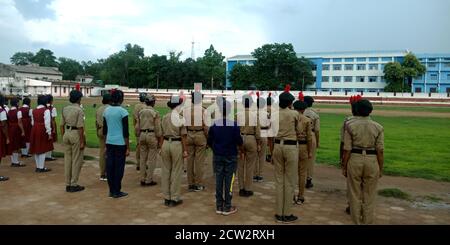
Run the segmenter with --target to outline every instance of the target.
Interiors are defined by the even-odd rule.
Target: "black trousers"
[[[106,144],[106,169],[107,179],[110,191],[110,194],[115,195],[121,193],[121,182],[124,175],[125,162],[126,158],[126,145],[116,145]]]
[[[232,206],[231,203],[232,197],[232,193],[233,177],[236,171],[237,165],[237,156],[225,156],[213,155],[214,172],[216,177],[216,205],[217,209],[223,208],[225,211],[229,211]]]

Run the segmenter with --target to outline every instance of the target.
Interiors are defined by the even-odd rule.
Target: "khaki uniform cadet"
[[[346,129],[344,135],[344,147],[343,174],[347,177],[348,195],[350,204],[351,216],[355,224],[369,224],[373,223],[374,209],[374,202],[376,195],[377,183],[382,171],[384,162],[383,156],[384,146],[384,131],[381,125],[371,120],[369,116],[373,108],[371,104],[368,100],[360,100],[355,106],[359,116],[346,125]]]
[[[168,103],[168,107],[171,108],[171,112],[165,115],[162,120],[162,132],[164,139],[161,149],[161,155],[163,160],[161,177],[162,181],[162,190],[165,200],[165,205],[173,207],[182,204],[180,189],[182,169],[183,167],[183,158],[186,158],[188,154],[186,150],[186,139],[187,131],[181,118],[176,109],[177,106],[181,105],[182,100],[178,97],[173,97]]]
[[[258,118],[260,126],[261,132],[261,137],[260,139],[261,143],[261,147],[258,153],[258,159],[254,169],[254,174],[253,181],[258,182],[262,182],[263,180],[262,173],[263,175],[263,168],[266,161],[267,148],[268,140],[267,140],[270,128],[270,107],[266,107],[266,100],[262,98],[258,98],[257,102],[258,112]]]
[[[237,115],[238,122],[243,140],[244,158],[238,160],[238,174],[239,186],[240,190],[239,195],[245,197],[249,197],[253,195],[253,191],[250,190],[252,186],[252,179],[254,171],[254,168],[258,161],[258,153],[260,150],[260,144],[261,135],[259,123],[257,117],[257,111],[252,108],[250,108],[253,102],[251,97],[246,95],[242,99],[245,108],[244,112],[238,112]]]
[[[274,138],[270,138],[270,147],[272,154],[272,161],[274,165],[276,188],[276,212],[275,217],[277,222],[289,223],[297,220],[298,218],[291,213],[292,201],[294,194],[294,188],[296,184],[299,152],[298,152],[297,139],[301,131],[298,113],[290,108],[295,97],[287,91],[279,95],[279,104],[280,108],[278,112],[272,112],[271,117],[272,130],[276,133]]]
[[[77,185],[83,161],[83,151],[85,146],[84,127],[84,112],[80,107],[80,103],[82,95],[80,91],[74,90],[70,92],[70,101],[72,104],[65,107],[62,112],[61,127],[61,131],[63,135],[64,154],[65,166],[66,192],[74,192],[83,191],[85,187]]]
[[[145,96],[144,94],[140,94],[139,97],[140,102],[137,104],[135,106],[133,114],[133,124],[134,128],[136,128],[139,115],[139,114],[143,107],[145,107],[144,100],[145,100]],[[139,132],[135,131],[136,141],[136,164],[136,170],[139,171],[140,169],[140,156],[139,137]]]
[[[298,181],[299,191],[297,196],[294,200],[296,204],[301,205],[305,200],[304,196],[306,180],[306,175],[307,161],[313,156],[311,151],[312,147],[312,140],[313,136],[311,123],[310,119],[303,115],[303,113],[307,107],[306,103],[302,101],[296,101],[294,104],[294,109],[299,112],[299,124],[301,129],[300,134],[298,137],[299,151],[298,174]]]
[[[204,186],[202,185],[207,145],[207,135],[208,129],[205,123],[206,109],[202,107],[201,103],[203,95],[199,92],[194,92],[192,95],[192,104],[186,107],[184,113],[185,119],[190,121],[187,124],[187,150],[189,155],[187,159],[187,176],[189,188],[189,191],[200,191],[204,190]]]
[[[314,168],[316,161],[317,148],[319,148],[320,128],[320,118],[318,113],[312,107],[313,102],[314,104],[314,100],[313,98],[309,96],[305,96],[304,99],[305,102],[308,106],[304,113],[305,116],[311,119],[312,123],[313,138],[312,139],[312,156],[307,162],[307,182],[305,187],[308,188],[312,188],[313,186],[312,180],[313,176]]]
[[[103,94],[102,106],[99,107],[96,112],[96,121],[97,137],[99,141],[99,160],[100,176],[100,180],[105,181],[107,181],[106,172],[106,160],[105,158],[106,154],[105,137],[103,134],[103,114],[105,110],[109,105],[111,99],[111,95],[108,93],[104,95]]]
[[[135,131],[140,132],[139,137],[140,157],[141,161],[140,172],[140,180],[142,186],[153,186],[157,184],[154,180],[153,175],[154,171],[156,167],[157,160],[158,148],[161,143],[162,138],[161,123],[159,112],[154,109],[154,104],[156,100],[154,95],[147,95],[145,99],[146,106],[145,106],[140,110],[137,124],[138,128]]]

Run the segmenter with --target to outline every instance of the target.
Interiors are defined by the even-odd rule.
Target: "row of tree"
[[[391,62],[387,64],[384,69],[385,78],[387,82],[387,86],[385,88],[385,92],[410,92],[412,84],[413,78],[424,75],[426,71],[426,67],[422,64],[420,62],[414,54],[410,53],[403,58],[405,59],[401,62]]]

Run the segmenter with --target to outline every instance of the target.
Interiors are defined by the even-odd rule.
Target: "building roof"
[[[0,69],[5,69],[16,72],[27,73],[35,74],[52,75],[61,76],[64,74],[59,71],[57,67],[45,67],[30,65],[22,66],[10,65],[0,64]]]
[[[81,87],[104,87],[102,86],[97,84],[91,83],[81,83],[74,81],[54,81],[53,83],[52,81],[52,86],[59,86],[59,85],[63,86],[65,85],[70,86],[74,86],[79,83]]]
[[[76,79],[83,78],[94,78],[94,76],[88,75],[78,75],[77,74]]]

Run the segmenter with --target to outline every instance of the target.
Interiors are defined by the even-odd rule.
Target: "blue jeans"
[[[118,195],[121,191],[121,182],[124,175],[125,162],[126,158],[126,145],[116,145],[106,144],[106,167],[107,179],[111,195]]]
[[[231,208],[232,190],[233,181],[237,166],[237,156],[224,156],[214,155],[213,160],[214,170],[216,178],[216,205],[217,209],[221,209],[228,210]]]

